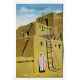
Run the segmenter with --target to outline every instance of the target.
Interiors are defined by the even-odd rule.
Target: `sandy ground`
[[[23,62],[25,63],[21,62],[19,63],[17,62],[16,63],[16,76],[19,77],[62,77],[62,70],[55,71],[53,72],[54,71],[49,71],[48,69],[44,72],[42,73],[38,72],[34,72],[33,63],[34,62]],[[17,58],[17,61],[18,61],[19,60],[20,62],[20,58]],[[25,59],[24,58],[24,60],[25,60]]]

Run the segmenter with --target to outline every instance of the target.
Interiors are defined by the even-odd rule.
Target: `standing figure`
[[[46,59],[43,53],[40,53],[39,60],[39,72],[45,72],[46,66]]]

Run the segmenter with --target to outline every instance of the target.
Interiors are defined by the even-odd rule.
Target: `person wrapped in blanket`
[[[39,58],[39,72],[45,72],[46,68],[46,60],[45,56],[43,52],[41,52]]]

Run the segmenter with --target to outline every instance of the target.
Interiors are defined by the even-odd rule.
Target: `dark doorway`
[[[46,23],[47,27],[48,25],[48,19],[45,19]]]

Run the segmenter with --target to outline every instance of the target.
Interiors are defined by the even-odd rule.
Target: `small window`
[[[59,48],[61,47],[60,43],[59,46],[58,44]]]
[[[55,41],[55,36],[54,39]]]
[[[41,27],[41,31],[44,31],[44,27],[42,25]]]
[[[43,44],[41,41],[40,43],[41,47]]]
[[[55,46],[56,48],[56,43]]]
[[[27,32],[27,35],[29,35],[29,32]]]
[[[46,23],[47,27],[48,25],[48,19],[45,19]]]
[[[24,38],[24,33],[22,34],[23,36]]]

